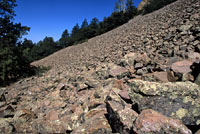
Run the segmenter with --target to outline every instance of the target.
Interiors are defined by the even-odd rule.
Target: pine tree
[[[72,34],[73,35],[77,33],[78,33],[79,29],[80,29],[78,24],[77,24],[73,27],[71,35]]]
[[[62,48],[64,48],[71,45],[70,42],[71,44],[70,40],[70,36],[68,30],[66,29],[62,34],[62,35],[59,41],[59,46]]]
[[[20,50],[20,47],[18,46],[18,42],[22,35],[26,33],[30,28],[23,26],[22,27],[20,23],[13,23],[12,20],[13,20],[15,15],[13,9],[16,5],[16,0],[1,0],[0,3],[0,85],[3,84],[7,84],[8,81],[18,78],[25,75],[25,72],[28,72],[30,68],[29,64],[24,59],[23,55]]]
[[[85,28],[89,26],[88,25],[87,19],[83,19],[85,20],[82,22],[81,28]]]

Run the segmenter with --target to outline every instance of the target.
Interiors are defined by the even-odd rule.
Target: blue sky
[[[61,36],[62,32],[66,29],[70,32],[73,27],[77,22],[80,26],[85,17],[89,22],[90,22],[92,18],[96,17],[97,18],[101,21],[105,17],[109,16],[114,10],[115,2],[118,0],[17,0],[17,5],[19,5],[15,8],[15,12],[17,16],[15,18],[15,22],[21,22],[23,26],[27,26],[31,28],[30,32],[26,36],[22,36],[31,40],[36,43],[37,42],[44,39],[46,37],[44,36],[53,37],[56,42]],[[134,0],[135,5],[137,6],[141,0]]]

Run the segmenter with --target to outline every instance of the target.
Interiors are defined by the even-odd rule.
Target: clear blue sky
[[[115,2],[118,0],[17,0],[17,5],[19,5],[15,8],[15,12],[17,16],[15,18],[15,22],[21,22],[22,24],[31,28],[30,32],[26,36],[22,36],[31,40],[36,43],[37,42],[44,39],[45,36],[52,37],[53,37],[56,42],[61,36],[62,32],[66,29],[70,32],[75,24],[78,23],[80,27],[85,17],[89,22],[90,22],[92,18],[96,17],[97,18],[101,21],[105,17],[109,16],[114,10]],[[136,6],[138,5],[141,0],[133,0]]]

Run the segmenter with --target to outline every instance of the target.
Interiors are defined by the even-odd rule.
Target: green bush
[[[16,0],[3,0],[1,1],[0,2],[0,49],[0,85],[5,85],[10,83],[10,82],[15,80],[21,77],[25,77],[29,75],[29,73],[34,73],[31,71],[33,71],[31,67],[23,55],[18,44],[20,39],[22,35],[26,33],[30,28],[29,28],[25,26],[21,26],[21,24],[12,22],[14,16],[15,16],[13,8],[17,5],[15,5]]]
[[[38,76],[42,76],[42,75],[51,69],[51,67],[38,66],[40,67],[35,67],[34,70],[35,74],[34,75]]]

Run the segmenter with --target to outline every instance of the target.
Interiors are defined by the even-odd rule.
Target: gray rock
[[[191,125],[199,125],[200,123],[200,87],[194,83],[188,82],[167,83],[163,83],[149,82],[138,80],[133,80],[128,84],[130,85],[129,96],[130,96],[133,103],[133,104],[137,104],[139,108],[139,111],[150,108],[163,114],[167,116],[177,118],[183,121],[184,124]]]
[[[143,75],[147,73],[148,73],[147,68],[145,67],[141,69],[138,69],[136,73],[138,75]]]
[[[12,120],[10,119],[6,119],[0,118],[0,134],[11,134],[15,129],[13,125],[12,124]]]
[[[179,29],[182,33],[183,34],[184,34],[189,30],[191,29],[192,25],[190,24],[186,25],[182,25]]]
[[[139,69],[143,67],[143,63],[136,63],[134,67],[135,69]]]

